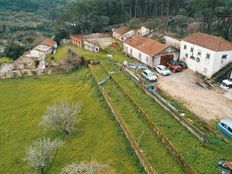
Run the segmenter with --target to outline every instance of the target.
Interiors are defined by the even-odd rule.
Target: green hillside
[[[64,140],[65,144],[58,152],[53,163],[47,167],[47,173],[56,174],[60,172],[62,167],[73,162],[96,160],[103,164],[107,163],[118,173],[144,173],[130,149],[130,147],[119,128],[115,122],[111,113],[102,100],[101,96],[87,69],[84,69],[68,74],[38,77],[38,79],[32,78],[22,79],[6,80],[0,82],[0,117],[1,121],[0,126],[0,173],[8,174],[25,173],[31,173],[35,170],[23,161],[26,151],[26,147],[32,143],[36,138],[45,137],[49,137],[53,138],[57,137]],[[46,110],[47,106],[62,100],[73,101],[79,101],[83,102],[84,106],[81,113],[81,121],[76,127],[76,132],[69,136],[65,137],[61,134],[43,129],[39,125],[42,116]]]

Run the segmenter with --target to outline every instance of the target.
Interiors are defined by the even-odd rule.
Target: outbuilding
[[[131,30],[127,27],[123,26],[125,27],[121,27],[116,29],[111,30],[113,31],[113,37],[120,41],[122,41],[122,42],[130,38],[136,34],[136,30]]]
[[[124,53],[129,56],[132,57],[145,64],[152,68],[154,68],[159,65],[165,65],[170,61],[174,59],[175,60],[179,59],[179,55],[178,51],[174,48],[151,39],[147,38],[138,35],[134,35],[131,39],[126,40],[123,44],[124,49]]]

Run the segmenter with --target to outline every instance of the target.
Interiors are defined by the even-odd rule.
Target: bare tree
[[[40,124],[48,128],[52,128],[51,129],[60,131],[66,133],[64,134],[69,134],[74,131],[75,124],[79,121],[78,117],[77,117],[80,112],[81,108],[82,105],[79,103],[75,103],[69,104],[68,102],[64,102],[64,101],[51,106],[49,106],[46,113],[45,113]]]
[[[76,164],[74,163],[63,168],[61,174],[113,174],[113,172],[114,171],[110,170],[109,166],[104,164],[100,164],[96,161],[92,161],[88,163],[86,162],[81,162],[80,164]]]
[[[52,140],[48,138],[43,138],[35,141],[32,145],[28,147],[26,153],[26,157],[23,159],[26,161],[31,165],[37,170],[41,170],[41,174],[45,174],[45,170],[48,163],[49,162],[50,162],[54,155],[54,154],[58,148],[62,147],[64,143],[60,140],[58,139]]]

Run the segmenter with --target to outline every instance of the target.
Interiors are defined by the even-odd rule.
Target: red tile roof
[[[76,34],[78,35],[73,35],[72,34],[71,39],[75,39],[78,40],[82,39],[82,35],[80,34]]]
[[[126,40],[125,43],[135,48],[148,55],[153,57],[154,56],[160,53],[164,50],[168,48],[169,46],[165,44],[163,44],[154,40],[150,39],[137,35],[136,35],[130,39]]]
[[[121,27],[117,29],[113,32],[120,34],[120,35],[125,33],[129,31],[130,30],[126,27]]]
[[[215,51],[221,51],[232,50],[232,43],[220,37],[215,36],[206,34],[204,33],[196,33],[192,35],[183,39],[183,41],[185,41],[202,47]]]
[[[50,47],[52,47],[57,43],[55,41],[49,38],[47,38],[41,43]]]

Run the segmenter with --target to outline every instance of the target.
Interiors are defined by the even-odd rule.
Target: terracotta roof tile
[[[120,34],[120,35],[125,33],[129,31],[130,30],[126,27],[121,27],[117,29],[113,32]]]
[[[55,41],[49,38],[47,38],[41,43],[50,47],[52,47],[57,43]]]
[[[130,39],[126,40],[125,43],[135,48],[148,55],[153,57],[154,56],[160,53],[164,50],[168,48],[169,46],[165,44],[163,44],[154,40],[150,39],[137,35],[136,35]]]
[[[78,35],[73,35],[72,34],[71,39],[78,39],[78,40],[82,39],[82,35],[80,34],[76,34]]]
[[[183,39],[183,41],[185,41],[202,47],[215,51],[221,51],[232,50],[232,43],[220,37],[215,36],[206,34],[204,33],[196,33],[192,35]]]

